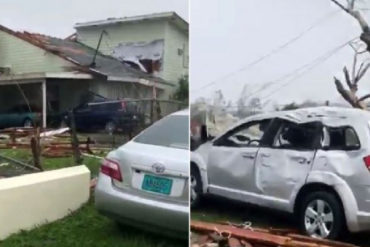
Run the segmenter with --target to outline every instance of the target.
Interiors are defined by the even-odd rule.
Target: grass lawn
[[[90,201],[77,211],[63,219],[49,224],[38,227],[33,230],[20,232],[11,236],[5,240],[0,242],[1,247],[91,247],[109,247],[121,246],[134,247],[188,247],[187,241],[167,238],[129,227],[121,227],[111,220],[98,214],[94,207],[93,198]],[[51,159],[43,159],[43,165],[44,169],[49,170],[72,166],[73,162],[72,158],[55,158]],[[0,154],[26,161],[31,158],[30,152],[23,150],[1,150]],[[98,160],[93,158],[85,158],[84,163],[90,170],[93,176],[97,175],[100,165]]]

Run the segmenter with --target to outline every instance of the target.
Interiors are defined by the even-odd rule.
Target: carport
[[[39,109],[41,109],[42,121],[42,127],[47,127],[47,120],[48,108],[52,107],[54,101],[58,102],[57,110],[59,111],[59,88],[65,80],[73,81],[78,80],[85,80],[92,79],[92,76],[88,74],[78,73],[72,73],[67,72],[63,73],[43,73],[22,75],[1,77],[0,80],[0,98],[2,103],[0,107],[1,112],[5,111],[19,104],[25,104],[35,106]],[[75,103],[73,92],[68,96],[72,99],[71,104]],[[80,90],[83,91],[88,87],[88,83],[84,83],[87,85]]]

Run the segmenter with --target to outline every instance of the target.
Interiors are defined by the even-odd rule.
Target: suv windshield
[[[164,118],[155,123],[151,126],[145,130],[138,136],[134,140],[135,142],[154,145],[170,147],[184,149],[188,149],[189,143],[189,135],[188,131],[189,127],[189,117],[184,115],[173,115]]]

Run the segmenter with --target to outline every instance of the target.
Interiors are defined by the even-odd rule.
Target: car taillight
[[[108,159],[104,159],[102,164],[101,167],[101,172],[106,175],[110,176],[112,178],[119,181],[122,181],[122,178],[119,163],[115,161]]]
[[[364,162],[366,167],[370,170],[370,156],[367,156],[363,158]]]

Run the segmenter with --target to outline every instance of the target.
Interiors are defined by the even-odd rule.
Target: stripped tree
[[[362,62],[358,68],[357,65],[358,55],[365,52],[370,52],[370,30],[369,26],[367,22],[355,5],[358,0],[346,0],[347,6],[342,4],[336,0],[330,0],[338,6],[347,13],[356,19],[360,26],[362,31],[360,38],[366,45],[365,51],[361,51],[353,45],[351,45],[355,52],[354,57],[351,74],[351,76],[346,66],[343,68],[343,72],[348,89],[346,89],[340,80],[336,78],[334,78],[335,85],[337,90],[342,97],[353,107],[357,108],[366,109],[366,105],[364,104],[364,100],[370,98],[370,94],[365,95],[361,97],[357,96],[358,84],[361,79],[365,74],[369,68],[370,64]]]
[[[346,89],[340,80],[335,77],[334,78],[335,85],[337,90],[342,97],[353,107],[362,109],[366,109],[366,104],[365,106],[364,101],[370,97],[370,93],[361,97],[357,97],[358,84],[361,79],[365,74],[369,68],[370,64],[368,62],[365,66],[365,62],[362,62],[359,68],[357,65],[358,55],[362,53],[356,49],[355,50],[351,74],[348,70],[346,66],[343,69],[344,76],[348,89]]]

